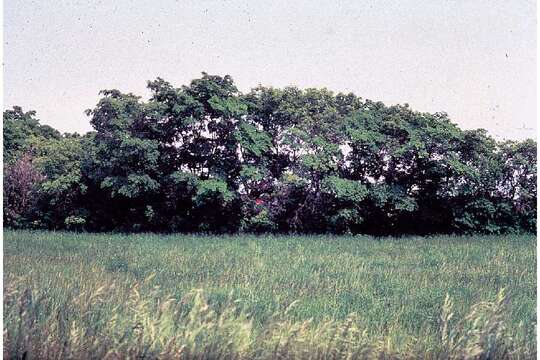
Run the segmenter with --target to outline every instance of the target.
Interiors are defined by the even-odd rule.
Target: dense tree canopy
[[[7,226],[100,231],[152,231],[271,232],[399,234],[532,232],[536,230],[536,142],[532,140],[497,142],[483,130],[461,130],[443,113],[419,113],[404,105],[388,106],[349,94],[334,93],[326,89],[271,88],[260,86],[243,95],[229,76],[221,77],[203,73],[202,77],[179,89],[160,78],[147,83],[152,96],[147,100],[115,90],[104,90],[96,107],[87,111],[94,131],[84,135],[62,134],[37,120],[33,111],[25,112],[19,107],[4,111],[4,222]]]

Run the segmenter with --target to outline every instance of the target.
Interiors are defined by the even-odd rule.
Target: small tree
[[[4,173],[4,222],[6,226],[19,227],[29,222],[35,204],[39,196],[38,185],[44,180],[44,176],[34,167],[32,156],[28,153],[25,154],[11,165],[6,166]]]

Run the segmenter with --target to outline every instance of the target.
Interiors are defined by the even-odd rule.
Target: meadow
[[[95,234],[6,230],[4,234],[4,358],[337,358],[536,358],[536,239],[534,235],[378,238],[358,236],[281,236],[227,235],[223,236],[132,234]]]

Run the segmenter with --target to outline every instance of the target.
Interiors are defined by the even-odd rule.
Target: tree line
[[[3,112],[4,205],[4,225],[15,228],[70,229],[96,231],[342,233],[384,235],[446,233],[500,233],[536,231],[536,140],[496,141],[483,130],[462,130],[443,113],[414,112],[407,104],[391,106],[361,98],[351,93],[334,93],[326,89],[275,88],[259,86],[244,94],[239,91],[230,76],[203,75],[178,89],[160,77],[147,83],[152,96],[148,100],[116,90],[100,91],[101,98],[94,108],[86,111],[94,130],[83,135],[63,133],[39,122],[34,111],[26,111],[16,106]]]

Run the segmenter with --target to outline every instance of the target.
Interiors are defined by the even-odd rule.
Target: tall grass
[[[4,358],[299,358],[534,358],[536,354],[536,265],[534,237],[447,237],[388,239],[377,240],[357,237],[222,237],[135,235],[130,236],[8,231],[4,235],[5,256],[4,327]]]

